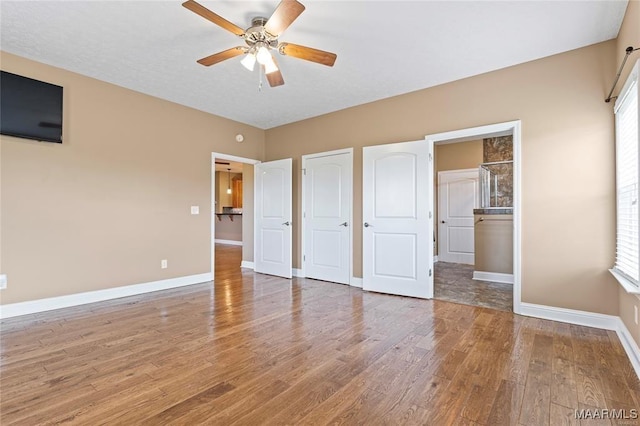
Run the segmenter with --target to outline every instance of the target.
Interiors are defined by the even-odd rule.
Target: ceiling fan
[[[304,5],[295,0],[282,0],[275,10],[270,18],[258,17],[253,18],[249,28],[244,29],[230,22],[193,0],[188,0],[182,4],[186,8],[243,39],[247,46],[234,47],[198,60],[197,62],[205,66],[210,66],[231,58],[241,55],[246,55],[240,63],[252,72],[256,62],[263,68],[270,86],[274,87],[284,85],[284,80],[271,51],[276,49],[280,54],[306,60],[328,66],[334,66],[337,55],[333,53],[291,43],[279,42],[279,37],[305,9]]]

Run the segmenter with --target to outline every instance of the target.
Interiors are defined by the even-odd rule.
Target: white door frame
[[[440,186],[441,176],[444,176],[457,173],[469,172],[474,172],[479,175],[478,168],[468,168],[466,169],[458,169],[439,171],[437,173],[436,186],[438,189],[434,195],[436,201],[435,206],[438,208],[435,210],[437,213],[437,220],[442,221],[440,214],[440,210],[441,206],[440,201]],[[434,229],[436,230],[437,236],[437,242],[438,256],[434,256],[434,259],[439,259],[441,252],[441,244],[443,244],[441,237],[440,224],[436,221],[434,222],[435,226]],[[476,200],[479,200],[479,194],[476,194]],[[474,205],[474,209],[478,207],[477,205]],[[478,177],[478,184],[479,182],[479,176]]]
[[[514,264],[513,305],[514,313],[521,314],[521,228],[522,224],[521,209],[522,196],[521,191],[521,120],[506,122],[440,133],[424,136],[433,151],[435,144],[446,141],[453,142],[457,139],[466,140],[475,136],[479,137],[496,133],[512,134],[513,142],[513,184],[514,194],[513,214],[514,224],[513,243],[514,253],[513,258]],[[435,203],[435,193],[431,200],[431,204],[430,209],[433,210]],[[431,288],[431,293],[429,297],[433,299],[433,288]]]
[[[348,154],[351,162],[352,185],[350,205],[349,230],[350,245],[349,250],[349,285],[361,287],[361,285],[355,285],[354,283],[359,280],[354,280],[353,273],[353,187],[353,148],[342,149],[305,155],[302,156],[302,169],[306,170],[306,161],[310,159],[335,155]],[[302,190],[301,194],[302,200],[302,209],[300,215],[302,220],[300,255],[304,256],[305,240],[305,222],[304,213],[307,209],[306,202],[306,176],[303,171],[302,176]],[[301,259],[299,259],[301,266],[299,277],[306,277],[305,266],[305,262]]]
[[[215,232],[216,216],[214,207],[216,182],[215,175],[215,163],[216,159],[238,162],[253,165],[261,163],[261,161],[237,156],[214,152],[211,152],[211,201],[210,205],[211,211],[211,237],[210,241],[211,245],[210,247],[211,271],[212,280],[215,281]],[[253,217],[255,211],[251,211],[249,214]],[[243,217],[246,215],[245,211],[243,209]],[[245,238],[243,234],[243,240]]]

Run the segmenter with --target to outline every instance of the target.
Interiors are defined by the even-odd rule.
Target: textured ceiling
[[[210,67],[198,65],[195,60],[243,43],[239,38],[184,8],[179,1],[4,1],[0,1],[0,48],[5,51],[265,129],[377,100],[429,87],[616,38],[627,5],[626,1],[329,1],[302,0],[307,9],[283,34],[279,39],[337,53],[338,58],[333,69],[290,57],[277,56],[286,84],[276,88],[265,87],[258,92],[258,73],[244,70],[238,57]],[[245,29],[253,16],[269,16],[279,3],[275,1],[202,1],[203,5]]]

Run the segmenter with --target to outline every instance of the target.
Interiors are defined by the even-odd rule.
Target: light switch
[[[6,289],[7,287],[7,275],[5,274],[0,274],[0,289]]]
[[[199,206],[191,206],[191,214],[194,215],[198,215],[199,213]]]

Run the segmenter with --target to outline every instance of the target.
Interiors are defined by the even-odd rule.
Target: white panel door
[[[429,173],[431,157],[427,141],[417,141],[369,147],[364,147],[363,155],[363,288],[367,290],[409,296],[426,298],[432,296],[433,282],[432,270],[433,260],[433,234],[429,208],[433,190],[433,179]]]
[[[479,174],[477,169],[466,169],[438,173],[438,261],[470,264],[474,264],[474,220],[473,209],[479,206]]]
[[[304,158],[304,253],[304,271],[306,277],[346,284],[350,284],[351,268],[350,226],[352,191],[352,156],[349,152],[339,154],[308,158]]]
[[[255,166],[255,223],[254,266],[256,272],[292,278],[292,159],[284,159],[270,162],[260,163]]]

